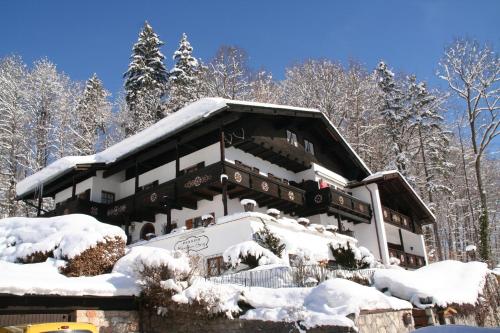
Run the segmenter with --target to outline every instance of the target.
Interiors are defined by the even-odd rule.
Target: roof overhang
[[[395,170],[379,172],[369,176],[360,182],[354,182],[349,185],[351,188],[374,183],[377,184],[383,205],[392,206],[393,209],[402,209],[409,213],[414,217],[422,224],[430,224],[436,222],[436,217],[427,205],[418,194],[401,173]]]

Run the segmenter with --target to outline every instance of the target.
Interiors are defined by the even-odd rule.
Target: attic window
[[[289,130],[287,130],[287,142],[292,145],[296,147],[298,147],[298,144],[297,135],[293,132]]]
[[[310,155],[314,155],[314,147],[313,143],[309,141],[306,139],[304,139],[304,144],[305,150],[306,152],[312,154]]]

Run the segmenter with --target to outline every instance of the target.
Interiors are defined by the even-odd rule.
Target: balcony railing
[[[412,268],[418,268],[424,266],[425,266],[425,258],[421,256],[414,255],[409,253],[406,253],[400,250],[394,249],[389,249],[389,256],[392,257],[396,258],[400,260],[400,265],[405,267]]]
[[[93,216],[98,219],[102,219],[105,215],[107,205],[80,198],[71,198],[57,204],[54,210],[44,215],[47,216],[55,216],[71,214],[79,213]]]
[[[320,189],[308,192],[307,197],[308,205],[313,211],[318,213],[325,212],[333,214],[339,214],[356,223],[370,223],[371,215],[371,208],[369,204],[354,197],[348,194],[330,187]]]
[[[384,206],[382,207],[384,220],[387,223],[412,231],[413,231],[412,226],[412,219],[409,217],[405,215],[391,209],[387,207]]]
[[[305,191],[275,177],[268,177],[251,168],[247,168],[227,162],[219,162],[208,166],[198,168],[167,182],[152,186],[127,197],[119,200],[109,206],[106,210],[106,216],[108,220],[118,220],[125,215],[140,214],[150,214],[149,218],[154,219],[154,214],[164,208],[166,200],[170,199],[174,208],[188,207],[194,209],[197,201],[203,198],[209,198],[222,192],[221,175],[225,174],[231,187],[229,192],[230,197],[254,197],[259,204],[272,207],[276,207],[285,211],[298,207],[302,207],[305,201]]]

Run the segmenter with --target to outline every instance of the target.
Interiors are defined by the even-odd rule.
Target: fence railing
[[[249,287],[281,288],[300,287],[307,287],[314,286],[328,279],[339,278],[345,278],[366,284],[370,284],[374,273],[374,269],[366,269],[354,270],[338,268],[333,268],[316,265],[306,265],[308,266],[290,267],[284,266],[267,269],[244,271],[206,278],[209,281],[218,284],[234,284]]]

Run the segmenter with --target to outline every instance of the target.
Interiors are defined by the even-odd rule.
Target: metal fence
[[[306,265],[308,266],[290,267],[277,267],[266,269],[245,271],[206,278],[209,281],[218,284],[234,284],[249,287],[281,288],[296,287],[307,287],[314,286],[328,279],[337,278],[344,278],[367,284],[371,284],[372,278],[374,273],[373,269],[352,270],[339,268],[334,268],[316,265]]]

